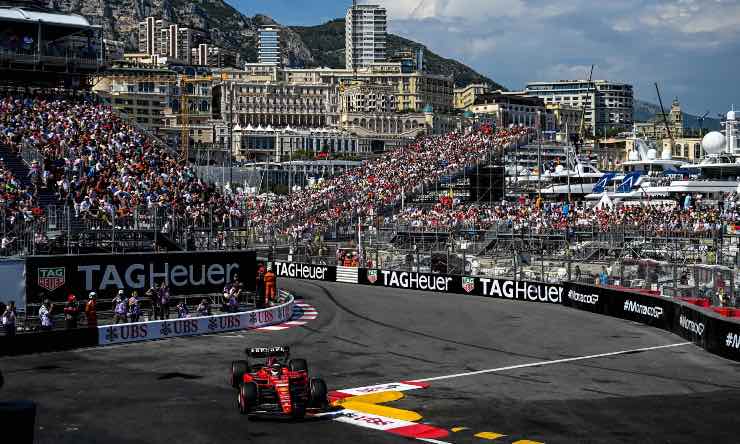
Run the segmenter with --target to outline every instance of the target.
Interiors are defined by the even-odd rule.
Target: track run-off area
[[[463,443],[737,443],[737,407],[740,403],[740,364],[710,354],[670,333],[644,325],[553,305],[339,284],[287,280],[280,284],[302,298],[307,314],[287,328],[248,331],[17,357],[4,357],[0,363],[6,382],[2,399],[28,399],[38,402],[36,437],[37,443],[139,443],[172,442],[203,443],[394,443],[422,439],[428,442]],[[298,421],[258,419],[248,421],[236,411],[235,392],[226,383],[231,360],[242,358],[246,346],[289,345],[293,357],[307,358],[311,374],[325,378],[339,407],[335,411]]]

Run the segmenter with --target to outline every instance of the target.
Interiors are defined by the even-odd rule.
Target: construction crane
[[[585,123],[586,103],[585,99],[582,104],[581,115],[578,136],[578,140],[575,144],[577,152],[579,147],[583,140],[583,134]],[[588,79],[589,92],[591,92],[593,88],[593,77],[594,65],[591,65],[590,71]],[[594,107],[596,104],[596,97],[594,97]],[[594,125],[597,122],[593,122]],[[596,118],[596,116],[593,117]]]
[[[663,119],[669,138],[671,142],[671,153],[673,153],[675,148],[675,140],[671,131],[665,111],[662,100],[658,84],[659,83],[655,82],[655,86]]]

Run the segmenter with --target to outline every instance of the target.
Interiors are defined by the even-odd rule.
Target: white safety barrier
[[[108,345],[187,336],[191,336],[257,328],[283,323],[291,319],[293,311],[294,297],[290,293],[280,290],[281,295],[287,296],[287,302],[273,307],[240,313],[188,318],[153,321],[102,326],[98,327],[98,345]]]
[[[336,277],[336,281],[345,283],[358,284],[359,267],[351,267],[337,266]]]

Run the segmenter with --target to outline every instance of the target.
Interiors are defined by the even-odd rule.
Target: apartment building
[[[346,16],[346,40],[345,44],[346,54],[346,69],[351,70],[368,67],[373,64],[384,61],[386,57],[387,17],[386,9],[376,5],[354,5],[348,9]]]
[[[601,136],[612,130],[626,130],[631,128],[633,124],[633,88],[630,84],[601,80],[590,81],[584,80],[562,80],[553,82],[532,82],[525,87],[528,95],[540,97],[548,104],[562,104],[584,110],[584,126],[592,136]]]

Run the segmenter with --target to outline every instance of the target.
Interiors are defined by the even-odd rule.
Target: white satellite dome
[[[702,147],[704,151],[708,154],[717,154],[721,153],[724,149],[726,141],[725,142],[725,137],[721,132],[714,131],[706,134],[702,140]],[[729,112],[728,117],[729,119]]]
[[[736,111],[732,110],[728,112],[726,117],[728,121],[732,121],[736,120]]]
[[[647,159],[650,160],[655,160],[657,157],[657,150],[653,148],[650,148],[647,153]]]

